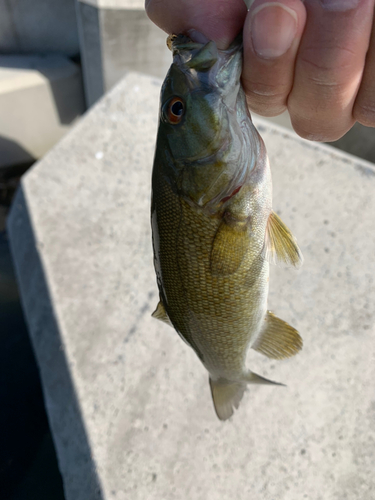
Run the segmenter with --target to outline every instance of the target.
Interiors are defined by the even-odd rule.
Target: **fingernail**
[[[254,0],[244,0],[246,6],[248,10],[249,10],[251,6],[254,2]]]
[[[353,9],[357,7],[360,1],[356,0],[320,0],[321,5],[327,10],[336,11],[344,11]]]
[[[253,47],[255,52],[260,57],[269,59],[279,57],[287,52],[291,45],[296,35],[297,27],[297,15],[295,11],[277,2],[270,2],[257,7],[252,14],[251,32]]]

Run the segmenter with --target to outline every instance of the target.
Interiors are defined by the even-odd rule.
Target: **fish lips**
[[[184,35],[180,35],[172,42],[173,60],[175,65],[191,80],[196,84],[206,86],[216,86],[225,94],[229,93],[233,90],[233,86],[239,84],[242,70],[242,38],[238,37],[227,50],[219,50],[214,42],[200,43],[193,41],[188,37]]]

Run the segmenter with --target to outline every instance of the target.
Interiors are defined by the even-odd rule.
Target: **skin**
[[[374,12],[375,0],[274,0],[254,0],[248,12],[243,0],[150,0],[146,0],[146,11],[151,20],[168,33],[185,32],[190,29],[196,29],[217,43],[219,48],[225,49],[239,32],[243,31],[244,45],[244,63],[242,79],[249,107],[253,111],[264,116],[275,116],[288,109],[295,131],[304,138],[320,141],[333,141],[339,139],[357,122],[375,128],[375,41]],[[280,54],[283,40],[286,50]]]

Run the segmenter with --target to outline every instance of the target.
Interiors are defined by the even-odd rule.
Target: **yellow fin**
[[[267,224],[264,249],[264,256],[269,262],[276,263],[277,261],[282,262],[288,265],[290,264],[298,268],[302,265],[303,257],[295,238],[287,227],[278,216],[275,212],[271,212]]]
[[[214,239],[211,254],[211,270],[213,274],[220,275],[230,275],[237,271],[249,247],[249,242],[248,231],[246,225],[235,226],[229,225],[224,220],[219,227]]]
[[[265,325],[259,337],[251,348],[257,351],[272,359],[282,359],[291,357],[298,353],[302,349],[303,341],[298,332],[286,322],[280,319],[268,310],[265,320]]]
[[[161,300],[160,300],[155,311],[152,313],[152,317],[153,317],[173,327],[173,326],[170,320],[163,304]]]

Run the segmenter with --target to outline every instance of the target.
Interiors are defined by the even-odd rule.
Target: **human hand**
[[[146,11],[152,21],[168,33],[179,33],[194,28],[216,42],[219,48],[226,48],[239,32],[243,29],[244,59],[242,79],[250,110],[264,116],[275,116],[288,109],[294,129],[303,138],[320,141],[334,141],[343,136],[356,121],[367,126],[375,127],[375,45],[374,10],[375,0],[304,0],[249,0],[251,5],[248,13],[243,0],[146,0]]]

